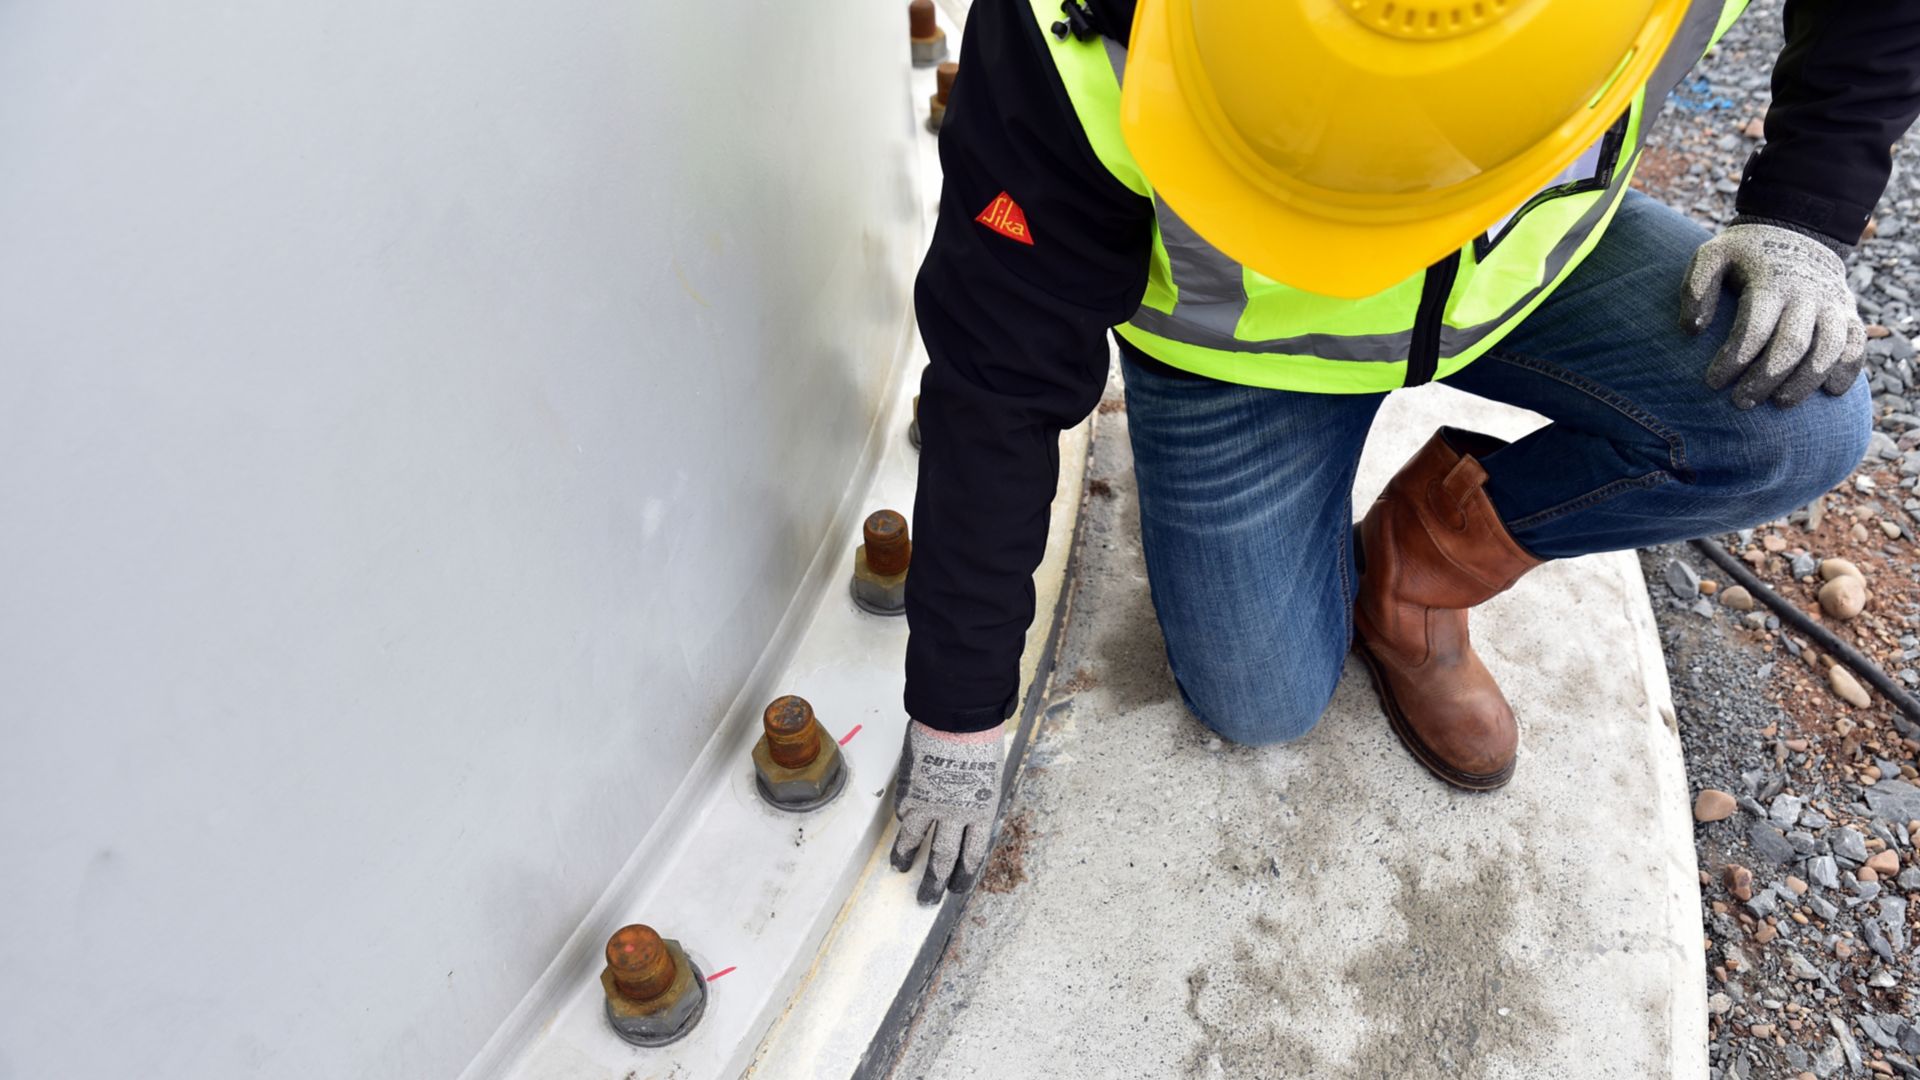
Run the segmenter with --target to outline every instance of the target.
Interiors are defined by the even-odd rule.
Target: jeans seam
[[[1355,527],[1350,524],[1348,529],[1339,535],[1338,558],[1342,596],[1343,621],[1347,639],[1346,647],[1351,648],[1353,633],[1353,623],[1352,610],[1355,600],[1351,577],[1350,556],[1355,540]],[[1350,523],[1353,519],[1351,485],[1349,481],[1347,494],[1344,500],[1344,519]]]
[[[1577,498],[1506,524],[1509,532],[1520,531],[1590,507],[1627,491],[1640,490],[1657,486],[1671,478],[1671,474],[1664,472],[1652,472],[1636,477],[1624,478],[1610,482]]]
[[[1532,357],[1495,349],[1486,354],[1492,359],[1531,371],[1556,381],[1607,405],[1662,440],[1667,446],[1670,472],[1681,475],[1687,472],[1686,453],[1683,439],[1651,414],[1607,388],[1548,362]],[[1615,485],[1610,484],[1589,494],[1600,494]],[[1529,521],[1542,515],[1530,515]]]

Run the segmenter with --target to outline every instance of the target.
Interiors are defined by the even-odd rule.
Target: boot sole
[[[1377,696],[1394,732],[1416,761],[1437,778],[1454,787],[1470,791],[1492,791],[1505,786],[1512,777],[1516,762],[1509,762],[1503,769],[1491,774],[1468,773],[1449,766],[1418,738],[1396,702],[1379,663],[1357,634],[1352,647],[1366,666]]]

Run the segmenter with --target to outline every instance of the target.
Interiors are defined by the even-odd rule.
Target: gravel
[[[1910,948],[1920,877],[1908,823],[1920,820],[1920,729],[1856,680],[1834,677],[1818,648],[1788,632],[1763,604],[1746,613],[1728,605],[1728,576],[1682,544],[1641,554],[1666,653],[1692,794],[1713,788],[1733,797],[1732,814],[1696,824],[1709,981],[1710,1069],[1713,1080],[1890,1075],[1920,1079],[1920,961]],[[1920,509],[1920,379],[1915,371],[1920,262],[1920,141],[1910,135],[1895,148],[1895,175],[1848,270],[1870,331],[1867,372],[1875,398],[1875,433],[1863,466],[1834,492],[1784,519],[1722,538],[1768,584],[1910,686],[1920,686],[1920,557],[1912,543]],[[1712,226],[1730,221],[1740,168],[1761,139],[1772,62],[1780,46],[1781,0],[1759,0],[1666,105],[1635,183]],[[1865,584],[1865,605],[1831,604],[1844,618],[1821,611],[1816,586],[1845,573]],[[1889,850],[1898,856],[1898,874],[1859,881],[1867,861]]]

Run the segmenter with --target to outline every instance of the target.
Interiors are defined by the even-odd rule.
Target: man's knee
[[[1701,448],[1704,459],[1692,461],[1697,477],[1753,506],[1747,524],[1756,524],[1809,502],[1843,482],[1865,455],[1871,431],[1871,402],[1864,378],[1840,398],[1818,393],[1798,406],[1782,409],[1767,402],[1744,414]]]
[[[1337,656],[1332,663],[1291,663],[1284,657],[1260,665],[1234,669],[1215,667],[1175,677],[1187,707],[1205,726],[1228,741],[1247,746],[1266,746],[1294,741],[1311,731],[1324,713],[1340,675],[1341,663]]]

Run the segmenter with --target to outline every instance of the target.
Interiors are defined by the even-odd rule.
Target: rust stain
[[[907,571],[910,562],[911,544],[907,523],[903,515],[896,511],[883,509],[870,515],[863,524],[863,538],[866,548],[868,568],[877,576],[888,577]]]
[[[616,931],[608,941],[605,950],[607,963],[614,976],[614,983],[622,995],[637,1001],[647,1001],[659,996],[674,982],[675,965],[663,941],[654,929],[643,924],[633,924]]]
[[[1033,835],[1031,811],[1022,811],[1004,821],[994,849],[988,859],[978,888],[989,893],[1004,894],[1012,891],[1027,880],[1024,865],[1025,854]]]
[[[787,695],[776,699],[768,705],[763,715],[763,726],[769,751],[774,762],[786,768],[797,769],[812,763],[818,755],[821,747],[821,730],[811,706],[806,700],[794,695]]]

